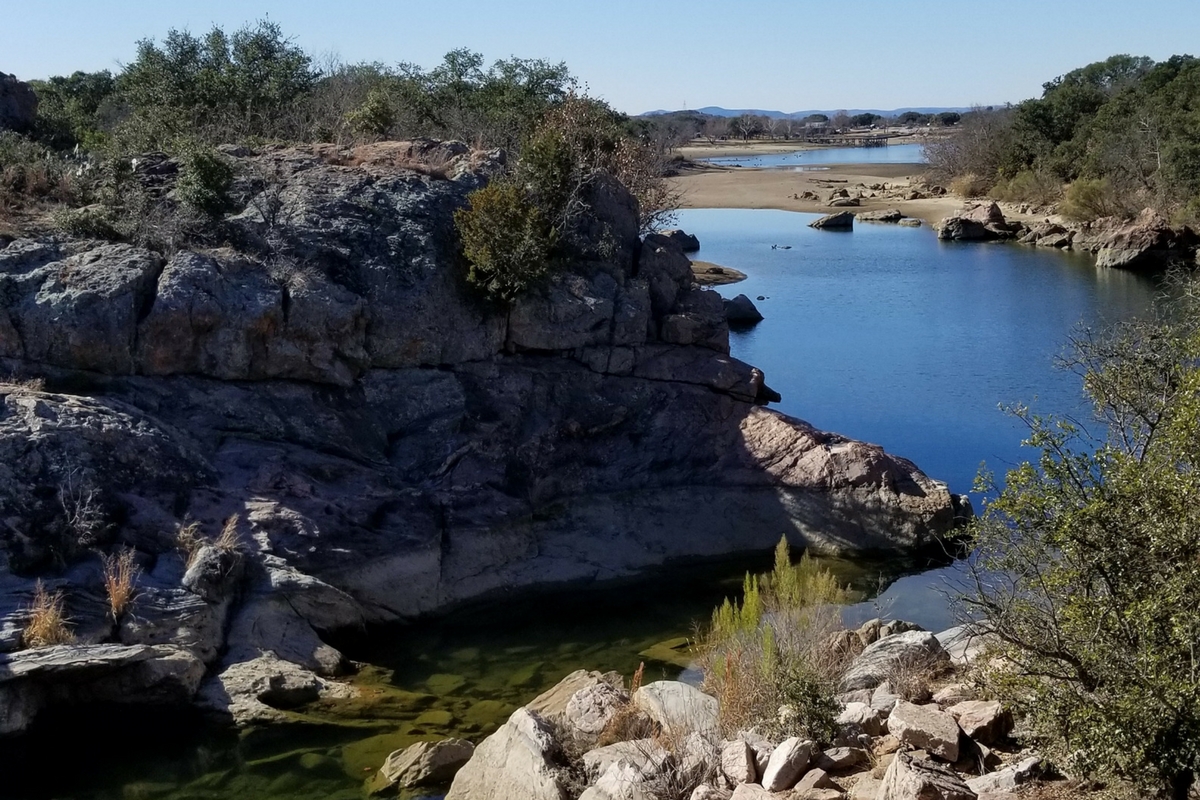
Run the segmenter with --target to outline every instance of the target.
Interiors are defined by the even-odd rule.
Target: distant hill
[[[871,113],[886,117],[891,117],[908,112],[916,112],[922,114],[934,114],[946,112],[956,112],[961,113],[971,110],[967,107],[904,107],[890,110],[872,109],[846,109],[804,110],[791,112],[757,109],[728,109],[716,106],[709,106],[697,109],[687,109],[686,111],[721,117],[735,117],[745,114],[764,116],[772,118],[791,118],[798,119],[815,114],[823,114],[830,117],[843,110],[851,116],[864,113]],[[654,110],[640,116],[655,116],[680,112],[665,110]]]

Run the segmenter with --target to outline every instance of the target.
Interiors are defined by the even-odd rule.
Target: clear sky
[[[514,56],[564,61],[592,92],[628,113],[711,105],[791,111],[812,108],[893,108],[907,106],[961,106],[1015,101],[1039,94],[1043,82],[1076,67],[1122,52],[1160,59],[1176,53],[1200,52],[1200,0],[843,0],[605,1],[553,0],[391,0],[256,0],[5,0],[0,33],[0,70],[27,79],[80,70],[115,69],[132,57],[137,39],[161,37],[172,26],[202,33],[215,23],[229,30],[267,15],[313,54],[335,54],[347,61],[413,62],[429,68],[448,50],[466,46],[492,59]]]

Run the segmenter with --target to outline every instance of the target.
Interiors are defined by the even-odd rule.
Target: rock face
[[[803,741],[797,738],[790,738],[781,743],[773,752],[762,776],[762,785],[768,792],[779,792],[792,788],[806,771],[811,761],[815,746],[812,741]]]
[[[1173,230],[1165,219],[1150,209],[1145,209],[1136,220],[1128,221],[1101,219],[1084,226],[1075,233],[1072,243],[1073,247],[1097,254],[1097,266],[1145,272],[1158,271],[1191,258],[1196,246],[1196,237],[1189,229]]]
[[[0,72],[0,130],[14,130],[22,133],[32,128],[36,119],[38,98],[30,85],[18,80],[15,76]]]
[[[169,704],[186,702],[196,693],[204,674],[204,663],[181,649],[166,647],[107,645],[80,646],[60,646],[0,655],[0,735],[18,732],[24,729],[43,708],[51,706],[71,707],[97,703],[135,702],[149,704]]]
[[[623,577],[670,559],[769,549],[785,531],[793,544],[829,551],[908,550],[933,543],[971,508],[907,461],[765,409],[774,394],[759,370],[728,356],[728,326],[720,296],[693,286],[690,262],[670,236],[637,237],[636,204],[624,189],[601,174],[588,191],[595,215],[570,268],[505,311],[488,305],[464,286],[452,217],[503,159],[453,143],[381,143],[347,152],[326,146],[232,155],[243,173],[277,176],[238,186],[245,207],[223,220],[230,247],[161,255],[131,245],[60,239],[14,241],[0,248],[0,373],[44,377],[49,387],[0,383],[0,648],[13,649],[36,577],[58,575],[83,641],[177,647],[204,661],[212,675],[201,694],[204,707],[239,721],[272,719],[299,701],[338,692],[336,678],[350,666],[322,637],[369,623],[411,618],[472,598],[538,584]],[[148,565],[138,582],[137,614],[115,625],[100,605],[99,551],[132,546]],[[169,191],[172,171],[157,165],[155,191]],[[228,519],[236,518],[235,541],[216,546]],[[437,170],[408,167],[433,158]]]

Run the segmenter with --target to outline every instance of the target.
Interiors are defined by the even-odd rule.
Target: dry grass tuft
[[[176,534],[176,546],[186,557],[187,563],[190,565],[195,555],[206,542],[201,530],[199,522],[193,521],[179,524]]]
[[[74,634],[70,631],[65,613],[65,595],[60,589],[50,593],[39,579],[37,583],[32,605],[28,610],[28,621],[22,635],[24,645],[28,648],[39,648],[72,643],[75,639]]]
[[[243,545],[240,532],[240,515],[234,514],[227,519],[219,535],[212,545],[221,552],[241,552]]]
[[[952,668],[946,659],[927,654],[922,654],[897,661],[888,671],[886,681],[893,694],[908,702],[917,703],[928,703],[932,698],[934,684]]]
[[[131,607],[136,594],[136,581],[140,570],[134,559],[135,552],[131,549],[126,549],[118,555],[108,555],[103,558],[104,581],[113,620],[118,621]]]
[[[631,699],[614,714],[598,737],[596,746],[600,747],[621,742],[650,738],[659,734],[659,727],[633,703]],[[629,695],[630,699],[641,687],[644,675],[644,662],[642,662],[631,678]]]

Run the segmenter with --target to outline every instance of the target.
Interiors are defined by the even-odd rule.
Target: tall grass
[[[36,585],[35,594],[28,612],[28,620],[22,634],[24,646],[30,648],[39,648],[71,643],[75,638],[68,625],[68,620],[65,614],[65,595],[60,589],[50,593],[39,579]]]
[[[704,689],[720,700],[720,727],[728,737],[751,727],[768,736],[802,736],[826,743],[835,733],[837,683],[851,654],[839,644],[838,632],[843,629],[840,606],[852,599],[848,590],[806,553],[793,565],[788,544],[784,537],[776,548],[773,571],[762,577],[746,574],[741,602],[726,600],[714,613],[710,624],[701,637],[700,662],[705,674]]]
[[[131,608],[136,592],[136,580],[140,570],[134,560],[135,552],[131,549],[125,549],[120,554],[106,555],[103,559],[103,573],[105,587],[113,620],[118,621]]]

